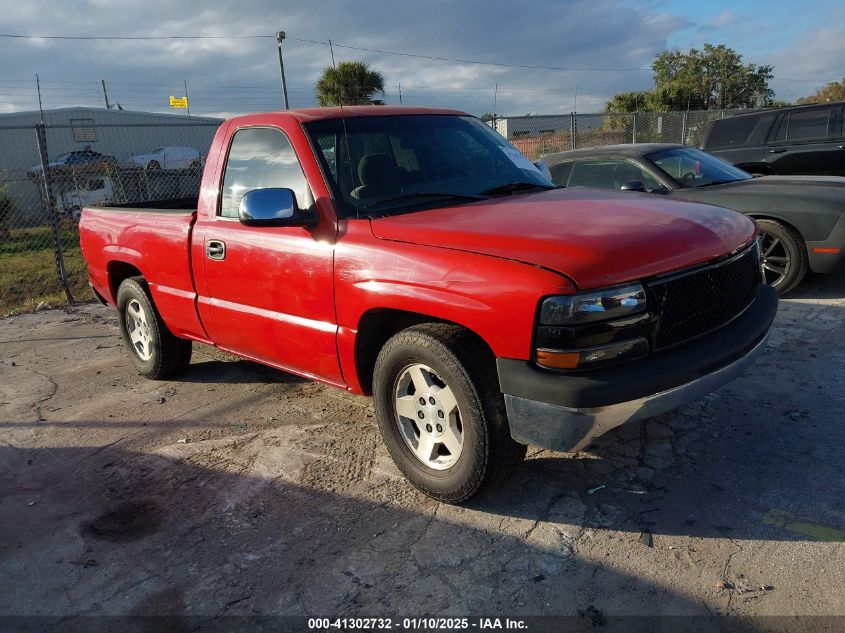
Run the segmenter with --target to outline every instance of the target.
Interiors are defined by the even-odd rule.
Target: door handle
[[[209,259],[217,260],[221,260],[225,259],[226,251],[226,246],[224,242],[219,240],[209,240],[206,244],[206,254]]]
[[[786,149],[781,148],[779,149],[773,149],[769,150],[769,153],[774,154],[782,153],[786,152]]]

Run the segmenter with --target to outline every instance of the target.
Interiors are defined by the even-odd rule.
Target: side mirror
[[[533,163],[536,168],[546,177],[551,181],[552,179],[551,173],[547,165],[541,161],[537,161]]]
[[[299,209],[293,190],[286,188],[264,188],[249,191],[242,198],[239,207],[239,219],[242,224],[252,226],[280,227],[291,226],[315,226],[319,221],[317,215],[312,211]]]
[[[638,180],[632,180],[625,183],[621,186],[621,191],[632,191],[645,192],[645,188],[643,183]]]

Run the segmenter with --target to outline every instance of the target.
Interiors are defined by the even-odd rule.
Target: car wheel
[[[475,495],[482,487],[505,481],[524,457],[527,448],[511,439],[503,398],[500,393],[493,355],[475,336],[465,329],[449,324],[430,323],[411,327],[396,334],[384,345],[376,361],[373,380],[374,404],[381,434],[391,457],[410,483],[428,496],[447,503],[460,503]]]
[[[809,269],[809,261],[807,252],[804,242],[799,233],[792,228],[775,220],[762,219],[757,221],[760,230],[761,244],[762,265],[765,282],[775,288],[779,294],[783,295],[796,287],[803,279]]]
[[[153,302],[146,281],[141,277],[132,277],[123,281],[118,289],[117,302],[119,330],[132,362],[139,374],[152,379],[162,379],[186,369],[190,362],[192,350],[191,342],[174,336],[164,323]]]
[[[156,171],[161,169],[161,165],[158,161],[152,160],[154,161],[149,161],[146,166],[146,169],[152,171]]]

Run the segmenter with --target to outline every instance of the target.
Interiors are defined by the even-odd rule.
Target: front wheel
[[[122,281],[117,294],[117,305],[119,316],[119,330],[132,362],[139,374],[152,379],[162,379],[186,369],[190,362],[192,350],[191,342],[173,335],[161,318],[151,298],[146,281],[141,277],[133,277]]]
[[[808,271],[809,265],[807,250],[800,234],[792,228],[774,220],[760,219],[758,223],[761,239],[761,245],[762,265],[765,282],[775,288],[782,296],[797,286],[802,280]]]
[[[381,435],[394,462],[412,484],[427,495],[444,502],[458,503],[468,500],[484,486],[504,481],[525,456],[526,447],[511,438],[502,396],[500,392],[492,354],[468,330],[449,324],[430,323],[411,327],[396,334],[385,344],[376,361],[373,380],[374,404]]]

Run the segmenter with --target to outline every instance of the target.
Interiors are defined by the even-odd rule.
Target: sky
[[[335,61],[363,60],[384,75],[387,104],[399,103],[400,84],[403,104],[452,107],[478,114],[492,111],[505,116],[599,111],[615,92],[652,87],[650,63],[661,50],[723,43],[741,53],[746,62],[774,65],[772,88],[780,99],[792,101],[845,76],[845,1],[825,0],[803,3],[792,0],[617,0],[427,1],[253,0],[196,2],[99,0],[0,0],[1,33],[43,36],[216,36],[220,39],[120,40],[68,40],[0,37],[0,113],[38,109],[35,75],[40,75],[43,108],[79,105],[105,107],[101,80],[105,80],[109,99],[128,110],[169,111],[169,96],[182,96],[187,88],[192,114],[217,116],[280,109],[282,104],[275,31],[286,31],[283,53],[291,108],[315,105],[314,85],[322,70],[333,62],[327,40],[333,41]],[[487,62],[479,64],[392,54],[386,52]]]

